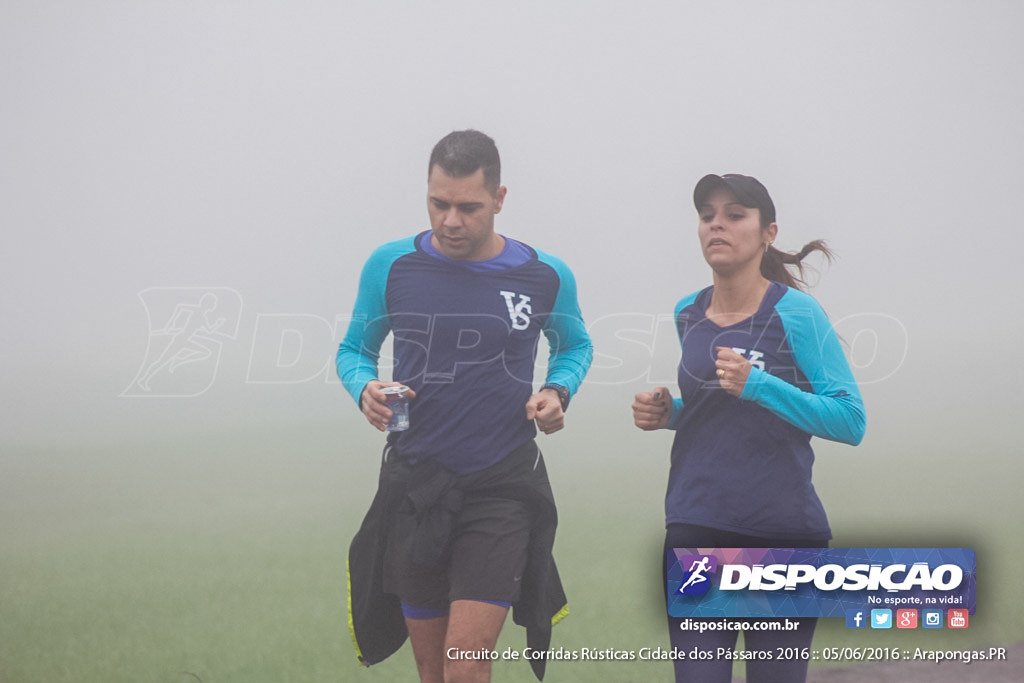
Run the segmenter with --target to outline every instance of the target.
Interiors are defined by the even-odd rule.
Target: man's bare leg
[[[464,652],[493,651],[507,614],[507,608],[489,603],[469,600],[457,600],[452,603],[449,616],[432,619],[405,619],[421,683],[488,683],[491,676],[491,659],[448,658],[447,654],[451,649]]]
[[[444,683],[445,642],[449,621],[448,615],[433,619],[414,619],[406,618],[406,624],[421,683]]]
[[[450,650],[469,652],[492,651],[496,644],[508,611],[506,607],[489,603],[470,600],[458,600],[451,602],[447,635],[442,654],[444,665],[444,683],[489,683],[491,677],[492,659],[467,659],[449,658],[446,653]]]

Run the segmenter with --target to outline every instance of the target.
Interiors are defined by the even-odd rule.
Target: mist
[[[866,403],[868,434],[858,449],[817,443],[819,489],[843,511],[860,509],[846,539],[871,540],[863,529],[886,526],[902,489],[928,487],[929,503],[906,513],[905,528],[959,541],[998,517],[1022,522],[1019,506],[989,499],[989,486],[1018,476],[1022,448],[1019,346],[1024,231],[1019,228],[1024,149],[1024,5],[1007,2],[646,2],[630,8],[611,2],[434,3],[230,2],[16,2],[0,4],[0,310],[4,319],[0,345],[0,480],[22,497],[58,501],[90,485],[90,507],[116,519],[130,490],[135,511],[169,503],[186,482],[199,501],[216,500],[229,480],[237,497],[256,496],[283,476],[294,503],[320,472],[341,492],[372,491],[376,436],[335,377],[333,358],[352,310],[360,268],[375,246],[425,230],[427,157],[436,141],[452,130],[476,127],[498,142],[508,194],[496,229],[563,259],[572,267],[596,352],[594,365],[567,415],[567,430],[549,439],[553,472],[585,482],[635,456],[657,484],[644,488],[655,534],[669,438],[633,430],[629,408],[634,393],[674,381],[679,349],[670,317],[676,301],[712,280],[697,246],[692,187],[705,173],[745,173],[764,181],[778,207],[778,247],[794,251],[810,239],[826,239],[838,258],[808,274],[812,290],[841,334]],[[79,511],[11,502],[1,522],[25,532],[66,524]],[[243,473],[198,455],[223,447],[249,451],[258,463]],[[354,531],[359,513],[332,509]]]

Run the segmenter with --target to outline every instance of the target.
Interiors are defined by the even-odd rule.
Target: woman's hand
[[[654,391],[637,393],[632,407],[635,426],[643,430],[648,431],[667,428],[672,414],[672,399],[668,389],[664,387],[658,387]]]
[[[716,370],[721,386],[732,396],[739,397],[743,390],[752,366],[745,358],[729,347],[716,347],[717,351]]]

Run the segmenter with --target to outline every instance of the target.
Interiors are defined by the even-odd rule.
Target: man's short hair
[[[483,169],[485,185],[493,195],[500,185],[500,157],[494,140],[485,134],[475,130],[463,130],[450,133],[439,141],[433,149],[428,167],[428,176],[435,165],[439,166],[445,173],[454,178],[462,178],[475,174],[478,169]]]

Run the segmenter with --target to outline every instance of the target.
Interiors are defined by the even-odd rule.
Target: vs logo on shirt
[[[763,371],[765,370],[765,362],[761,359],[764,357],[764,353],[753,349],[749,350],[742,348],[732,347],[732,350],[738,354],[747,358],[751,365]]]
[[[524,295],[502,290],[499,294],[504,298],[512,324],[512,328],[516,330],[524,330],[528,328],[530,321],[530,315],[532,314],[531,297]],[[519,301],[514,303],[513,298],[519,296]]]

